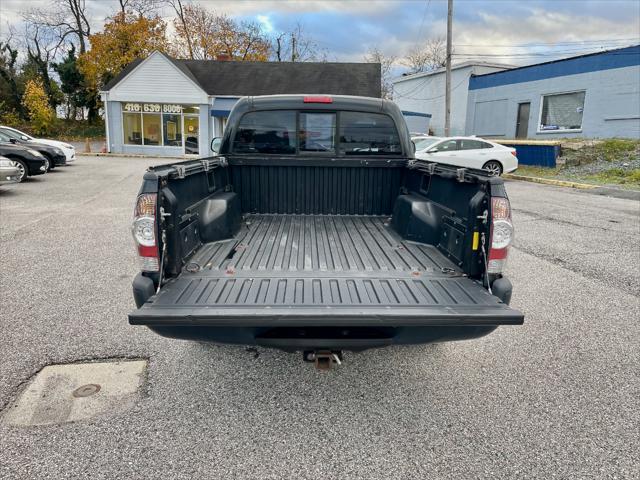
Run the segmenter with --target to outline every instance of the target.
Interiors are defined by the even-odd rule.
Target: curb
[[[139,154],[123,154],[95,152],[76,152],[76,156],[87,157],[124,157],[129,158],[152,159],[167,159],[190,160],[195,159],[200,157],[189,158],[191,157],[175,156],[159,156]]]
[[[503,178],[514,180],[525,181],[535,183],[557,186],[588,190],[595,189],[599,187],[598,185],[578,183],[569,181],[550,179],[546,178],[525,176],[507,173],[502,175]]]

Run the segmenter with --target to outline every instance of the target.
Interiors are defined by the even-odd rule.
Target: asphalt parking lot
[[[376,350],[346,356],[345,364],[329,373],[317,372],[299,356],[261,348],[257,353],[240,347],[207,345],[164,339],[141,327],[128,326],[126,315],[133,305],[129,282],[138,270],[129,228],[133,203],[145,167],[153,162],[143,159],[80,157],[73,165],[18,185],[0,187],[1,292],[0,345],[0,409],[8,406],[32,376],[48,364],[94,359],[127,358],[150,359],[141,399],[131,409],[80,422],[36,427],[0,426],[0,478],[404,478],[638,478],[640,451],[640,202],[539,185],[508,181],[516,228],[516,241],[507,271],[515,286],[512,304],[527,314],[524,326],[502,328],[482,339],[457,343]]]

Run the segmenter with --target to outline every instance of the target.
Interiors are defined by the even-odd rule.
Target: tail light
[[[496,274],[500,273],[504,270],[508,253],[509,246],[511,245],[514,235],[514,231],[511,219],[511,213],[509,199],[502,197],[493,197],[492,200],[490,233],[490,243],[488,259],[487,272],[491,274]]]
[[[511,150],[510,152],[513,156],[517,158],[517,150]]]
[[[156,210],[157,194],[153,193],[146,193],[138,196],[135,208],[132,229],[133,236],[137,246],[138,254],[141,260],[141,267],[143,271],[154,272],[159,272],[159,253],[158,242],[156,236]]]

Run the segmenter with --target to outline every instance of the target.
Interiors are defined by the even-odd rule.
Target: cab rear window
[[[248,112],[240,119],[233,142],[233,152],[241,154],[276,154],[283,155],[301,153],[324,154],[353,156],[358,155],[379,155],[402,154],[402,147],[396,127],[391,117],[376,113],[342,111],[338,112],[312,111],[273,110],[269,111]]]
[[[381,114],[360,112],[340,112],[339,151],[346,155],[402,154],[402,150],[399,136],[393,121],[389,116]]]
[[[240,122],[233,143],[233,152],[240,153],[291,154],[296,153],[296,111],[259,111],[245,113]]]

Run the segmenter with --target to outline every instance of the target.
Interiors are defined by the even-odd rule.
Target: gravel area
[[[640,157],[636,158],[626,159],[615,161],[598,160],[594,162],[582,165],[574,166],[568,166],[562,169],[561,174],[564,177],[582,177],[588,175],[592,175],[616,168],[628,171],[636,169],[640,169]]]
[[[516,228],[516,244],[509,259],[508,274],[515,286],[512,304],[527,315],[523,326],[500,328],[487,337],[472,341],[347,353],[342,366],[327,373],[318,372],[296,355],[265,349],[249,351],[242,347],[209,345],[164,339],[141,327],[128,326],[126,314],[134,307],[129,284],[138,269],[129,229],[134,199],[149,159],[81,157],[72,165],[16,186],[0,187],[0,240],[2,244],[0,335],[0,409],[10,403],[28,379],[47,364],[116,357],[150,359],[142,397],[131,410],[74,423],[33,427],[0,426],[0,479],[88,478],[103,479],[138,478],[360,478],[364,479],[485,478],[639,478],[640,382],[640,202],[535,184],[508,181]]]

